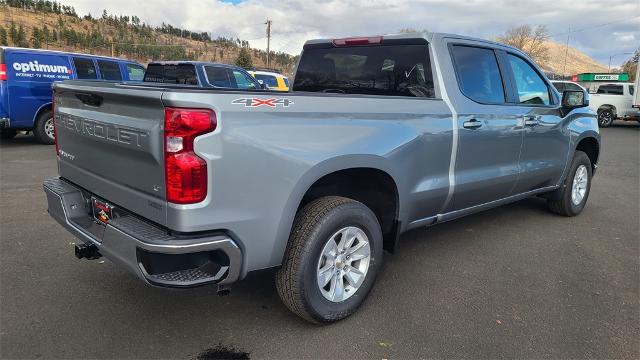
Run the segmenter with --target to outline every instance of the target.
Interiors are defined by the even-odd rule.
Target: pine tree
[[[2,26],[0,24],[0,45],[4,45],[4,46],[8,45],[8,38],[6,29]]]
[[[235,64],[246,69],[253,67],[253,64],[252,59],[249,52],[246,48],[242,48],[239,53],[237,59],[236,58]]]

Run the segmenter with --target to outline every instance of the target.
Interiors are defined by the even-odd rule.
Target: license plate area
[[[93,216],[97,223],[105,225],[113,218],[113,211],[114,207],[110,204],[105,201],[99,199],[94,197],[91,198],[92,210]]]

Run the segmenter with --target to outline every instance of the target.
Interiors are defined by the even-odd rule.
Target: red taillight
[[[207,163],[193,152],[194,140],[197,136],[214,131],[217,124],[215,113],[209,109],[169,108],[165,108],[164,129],[165,163],[165,182],[167,201],[172,203],[183,204],[196,203],[204,200],[207,194]]]
[[[579,79],[578,78],[577,74],[574,74],[572,77],[572,81],[575,82]]]
[[[0,64],[0,81],[5,80],[7,80],[7,73],[6,64]]]
[[[353,46],[376,45],[381,45],[383,40],[383,36],[376,36],[374,37],[356,37],[350,38],[336,39],[332,40],[333,45],[337,47],[344,46]]]

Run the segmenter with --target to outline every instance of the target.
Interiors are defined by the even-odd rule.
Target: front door
[[[563,173],[569,151],[569,133],[565,131],[560,111],[559,101],[551,90],[551,86],[530,62],[517,54],[505,53],[505,61],[515,89],[516,100],[514,109],[524,125],[524,139],[520,163],[520,175],[513,193],[517,194],[556,185]]]

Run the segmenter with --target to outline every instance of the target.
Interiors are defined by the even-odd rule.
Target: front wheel
[[[377,273],[382,261],[382,235],[379,223],[374,213],[362,203],[346,198],[334,196],[329,196],[315,200],[304,207],[296,216],[283,263],[276,276],[276,286],[281,299],[290,310],[306,320],[316,323],[330,323],[344,318],[354,313],[364,300],[373,286]]]
[[[615,115],[614,114],[610,109],[605,109],[598,112],[598,123],[599,127],[608,127],[613,123]]]
[[[569,173],[560,189],[555,191],[548,200],[548,208],[553,212],[565,216],[575,216],[581,213],[585,206],[590,192],[591,181],[592,177],[592,165],[588,156],[583,151],[576,151],[573,159]]]

